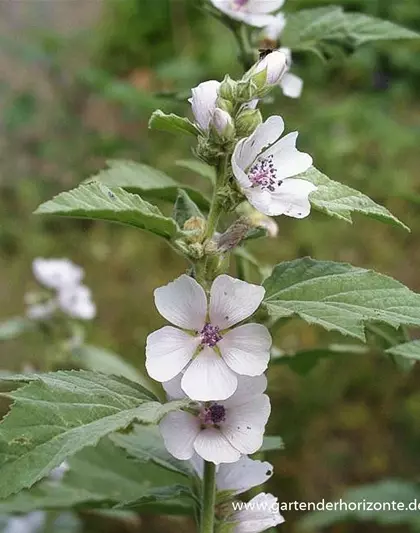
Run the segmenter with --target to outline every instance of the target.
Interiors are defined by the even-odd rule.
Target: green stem
[[[214,533],[215,512],[216,494],[216,467],[213,463],[205,461],[204,468],[203,487],[202,506],[200,530],[200,533]]]
[[[228,156],[223,156],[220,160],[218,165],[216,181],[214,189],[213,196],[209,213],[207,221],[207,227],[205,236],[204,241],[208,240],[212,238],[217,228],[217,226],[222,210],[222,208],[219,197],[219,192],[220,188],[224,185],[226,179],[228,162]]]

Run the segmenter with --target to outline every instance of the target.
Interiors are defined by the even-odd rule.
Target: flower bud
[[[216,104],[216,108],[218,108],[226,112],[231,115],[233,112],[234,106],[232,102],[223,98],[219,97],[217,100]]]
[[[287,54],[281,50],[275,50],[262,59],[249,71],[248,75],[257,88],[257,92],[255,96],[262,96],[268,93],[271,87],[277,85],[280,81],[282,77],[287,71],[289,67]]]
[[[218,140],[225,141],[229,140],[233,138],[235,134],[235,130],[232,118],[227,112],[219,108],[216,108],[212,120],[212,129],[214,133]]]
[[[223,81],[220,86],[219,91],[219,95],[224,99],[233,102],[235,101],[237,92],[237,83],[233,80],[231,79],[229,75],[226,75]]]
[[[258,109],[253,109],[245,108],[240,112],[235,121],[235,126],[238,137],[246,137],[253,133],[258,126],[262,123],[262,115]]]

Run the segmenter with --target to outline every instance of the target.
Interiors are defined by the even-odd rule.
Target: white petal
[[[284,130],[284,122],[281,116],[272,116],[257,127],[253,134],[245,140],[238,151],[237,156],[237,161],[239,165],[243,170],[247,170],[264,149],[274,144],[281,136]]]
[[[284,4],[285,0],[263,0],[265,1],[257,0],[248,0],[246,7],[249,12],[258,13],[271,13],[281,8]]]
[[[210,80],[200,84],[196,87],[192,89],[192,97],[188,100],[191,104],[193,113],[197,123],[203,131],[208,131],[210,122],[216,107],[216,102],[220,85],[220,82],[214,80]]]
[[[311,208],[309,197],[310,193],[317,189],[315,185],[306,180],[290,178],[285,180],[271,197],[272,199],[270,207],[270,215],[279,215],[283,214],[295,218],[304,218],[309,215]]]
[[[47,287],[55,289],[59,289],[68,285],[77,285],[82,279],[84,275],[84,270],[67,259],[48,259],[38,258],[33,261],[32,267],[35,278],[42,284]]]
[[[214,428],[207,428],[200,432],[194,443],[194,448],[198,455],[202,457],[204,460],[215,463],[215,464],[236,462],[240,458],[241,454],[227,441],[218,429]]]
[[[274,21],[268,26],[264,30],[264,37],[269,40],[276,41],[278,40],[286,24],[286,18],[283,13],[276,14],[276,16]]]
[[[146,343],[146,368],[148,373],[152,378],[162,382],[176,377],[192,358],[200,342],[200,338],[189,335],[185,332],[171,326],[166,326],[148,335]]]
[[[169,401],[173,400],[177,400],[186,398],[186,394],[184,392],[181,387],[181,381],[184,374],[180,373],[172,379],[168,381],[163,382],[162,385],[166,393],[167,399]]]
[[[249,501],[246,508],[236,512],[231,520],[237,522],[235,527],[232,533],[261,533],[284,522],[284,518],[280,514],[278,500],[272,494],[260,493]]]
[[[263,27],[269,25],[274,17],[270,15],[265,14],[266,11],[259,10],[254,12],[250,10],[245,5],[243,9],[235,8],[234,0],[211,0],[212,4],[218,9],[227,15],[232,19],[242,21],[250,25],[257,27]],[[269,3],[273,2],[277,2],[280,0],[269,0]]]
[[[243,454],[251,454],[256,452],[262,446],[264,432],[264,428],[269,416],[271,408],[269,399],[267,395],[260,395],[262,396],[253,397],[252,401],[237,407],[233,407],[226,410],[226,420],[220,424],[220,430],[232,446]]]
[[[205,347],[195,358],[186,370],[183,376],[181,384],[182,388],[189,398],[199,401],[222,400],[229,398],[235,391],[237,387],[237,378],[235,373],[231,370],[220,356],[211,347]]]
[[[220,275],[215,280],[212,285],[210,293],[210,308],[209,313],[211,323],[221,329],[225,329],[247,318],[253,314],[259,306],[264,298],[265,290],[263,287],[251,284],[241,280],[233,278],[227,275]]]
[[[238,386],[236,391],[232,397],[222,403],[224,406],[229,408],[245,404],[252,400],[253,397],[262,395],[265,391],[267,387],[267,379],[265,375],[255,376],[257,377],[241,376],[238,376]]]
[[[263,153],[262,158],[273,154],[273,162],[276,169],[276,178],[283,179],[295,176],[307,170],[311,167],[313,161],[311,155],[298,151],[296,147],[296,141],[298,136],[298,132],[292,132],[278,141],[271,147]]]
[[[46,520],[46,513],[42,511],[35,511],[23,516],[13,517],[8,520],[4,529],[2,533],[36,533],[42,530]]]
[[[235,372],[242,375],[253,376],[261,375],[267,368],[270,357],[270,350],[272,342],[271,336],[267,328],[260,324],[245,324],[231,330],[225,334],[218,344],[220,350],[223,358],[227,365]]]
[[[247,198],[250,204],[259,212],[264,214],[268,214],[271,210],[272,196],[270,192],[266,190],[261,191],[259,188],[248,188],[243,191]]]
[[[159,288],[154,291],[155,304],[160,314],[171,323],[182,328],[187,329],[201,331],[204,325],[207,311],[207,298],[204,290],[192,277],[183,275],[172,282],[165,286]]]
[[[285,96],[292,98],[300,98],[303,88],[303,80],[298,76],[288,72],[280,80],[279,84]]]
[[[232,169],[235,179],[237,180],[241,187],[246,188],[251,187],[252,183],[244,169],[246,168],[246,162],[244,158],[245,156],[245,152],[243,152],[243,146],[247,139],[243,139],[238,142],[234,150],[231,162],[232,164]]]
[[[247,491],[252,488],[263,484],[273,475],[273,466],[269,463],[251,459],[245,455],[240,460],[233,464],[221,465],[217,473],[216,480],[217,487],[219,491],[227,490],[232,491],[236,494],[240,494]]]
[[[165,445],[168,451],[175,457],[181,460],[186,460],[191,458],[194,452],[194,442],[201,429],[199,419],[191,414],[180,411],[176,412],[172,412],[166,415],[159,425],[160,431],[164,440]]]

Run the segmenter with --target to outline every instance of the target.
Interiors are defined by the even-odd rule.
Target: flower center
[[[270,192],[274,192],[276,187],[280,185],[281,181],[276,178],[277,171],[273,163],[273,156],[271,155],[265,158],[257,160],[248,172],[248,176],[254,187],[260,187],[261,190],[269,190]]]
[[[224,421],[226,417],[226,411],[224,406],[220,404],[214,403],[205,409],[200,416],[201,419],[204,425],[217,425]]]
[[[210,347],[214,347],[222,338],[219,331],[219,327],[211,325],[210,323],[206,323],[200,333],[201,337],[201,345],[206,345]]]

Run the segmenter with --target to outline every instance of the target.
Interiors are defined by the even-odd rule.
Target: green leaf
[[[360,13],[346,13],[341,6],[329,6],[303,10],[289,15],[285,29],[282,35],[282,45],[297,50],[306,50],[314,52],[322,57],[331,53],[338,44],[348,50],[371,41],[382,40],[409,39],[419,39],[419,34],[394,23]]]
[[[414,362],[416,361],[420,361],[420,340],[416,340],[414,341],[408,342],[389,348],[386,353],[396,356],[402,357],[409,360]]]
[[[263,444],[259,451],[257,453],[276,451],[284,449],[284,444],[283,439],[279,436],[264,436]]]
[[[176,221],[180,228],[183,228],[186,221],[193,217],[204,218],[200,210],[196,204],[192,200],[186,192],[181,189],[179,189],[178,195],[174,206],[174,210],[173,217]]]
[[[365,341],[365,325],[369,322],[384,322],[396,328],[402,324],[420,326],[420,295],[414,293],[399,282],[389,277],[365,269],[354,267],[348,264],[314,260],[309,258],[305,258],[278,264],[264,283],[266,291],[264,302],[269,314],[275,319],[296,315],[310,324],[316,324],[328,330],[334,330]]]
[[[104,220],[123,224],[149,231],[166,239],[172,239],[181,231],[173,219],[163,215],[157,207],[145,201],[139,196],[128,192],[121,188],[110,189],[103,185],[96,183],[82,185],[68,192],[64,192],[58,195],[51,200],[41,204],[35,212],[36,214],[57,215],[71,217]]]
[[[127,160],[111,160],[106,162],[109,168],[103,170],[87,181],[96,180],[102,184],[111,188],[120,187],[130,192],[137,193],[148,198],[160,199],[174,203],[180,188],[185,190],[196,204],[202,209],[207,210],[209,207],[209,200],[198,190],[179,183],[163,172],[147,165]]]
[[[298,176],[314,184],[319,188],[310,195],[310,200],[312,207],[330,216],[352,223],[352,214],[359,213],[378,220],[411,231],[408,227],[394,216],[384,207],[377,204],[367,196],[343,184],[331,180],[313,166],[308,171]]]
[[[158,397],[161,395],[161,389],[151,379],[118,355],[111,351],[91,345],[83,345],[74,350],[74,355],[79,361],[82,367],[95,372],[97,371],[107,374],[112,374],[118,376],[122,376],[139,383],[148,390]]]
[[[418,509],[413,509],[413,502],[420,502],[420,488],[413,483],[401,480],[387,480],[381,482],[348,489],[341,497],[341,504],[337,502],[336,508],[307,514],[300,523],[303,529],[320,531],[321,529],[343,521],[367,521],[385,525],[408,524],[414,528],[420,527],[420,520]],[[403,510],[392,509],[391,502],[400,502],[405,505]],[[369,502],[381,504],[382,509],[379,511],[367,506]],[[366,502],[366,505],[353,505],[358,502]],[[344,504],[353,504],[349,510]]]
[[[188,461],[181,461],[173,457],[166,449],[158,428],[154,426],[147,427],[134,425],[132,433],[116,433],[110,436],[111,439],[114,443],[123,448],[132,456],[144,462],[151,462],[167,470],[172,471],[187,477],[193,474],[193,469]]]
[[[30,383],[14,391],[1,394],[14,401],[11,411],[0,424],[0,499],[32,485],[68,458],[87,446],[96,445],[99,439],[117,430],[125,428],[135,421],[145,424],[156,424],[168,412],[181,408],[186,402],[173,402],[163,405],[156,401],[155,397],[140,385],[121,377],[103,375],[97,372],[79,371],[67,371],[29,377],[25,376],[12,376],[10,380]]]
[[[174,114],[166,114],[160,110],[156,110],[152,115],[149,121],[149,128],[178,134],[181,133],[194,136],[195,137],[200,133],[194,124],[186,118],[180,117]]]
[[[186,160],[179,160],[175,162],[176,165],[187,169],[205,178],[214,184],[216,179],[216,172],[214,168],[207,164],[197,160],[191,159]]]
[[[33,329],[33,323],[29,320],[22,317],[15,317],[0,323],[0,341],[12,340]]]
[[[96,447],[87,447],[67,461],[68,469],[61,482],[46,478],[27,490],[0,501],[0,513],[30,512],[39,509],[90,508],[99,508],[129,505],[135,500],[138,506],[177,497],[180,493],[189,494],[189,489],[184,478],[174,473],[170,473],[151,463],[139,462],[128,455],[126,451],[112,443],[108,437],[102,439]]]

